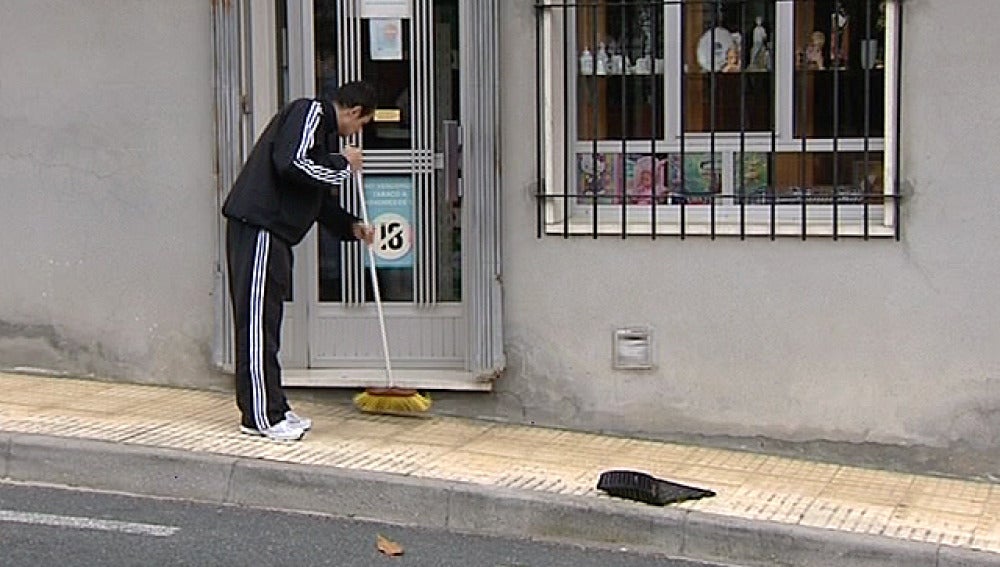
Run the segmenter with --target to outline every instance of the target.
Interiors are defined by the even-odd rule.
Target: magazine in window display
[[[664,155],[636,154],[629,154],[626,158],[625,170],[626,176],[625,186],[628,198],[628,204],[643,205],[653,204],[654,200],[658,204],[663,204],[668,202],[670,182],[668,178],[668,158]]]
[[[580,153],[578,157],[578,204],[587,205],[595,204],[603,205],[624,203],[632,205],[671,204],[709,204],[711,200],[708,195],[721,193],[722,164],[720,154],[713,161],[707,153],[694,153],[685,155],[683,188],[681,181],[680,154],[628,154],[623,158],[621,153]],[[766,182],[766,158],[762,157],[764,172],[756,174]]]
[[[683,194],[674,196],[674,201],[678,203],[682,202],[686,204],[710,204],[713,200],[709,195],[721,193],[722,181],[722,164],[721,155],[717,153],[714,158],[707,153],[686,154],[684,160],[684,169]],[[679,175],[677,181],[678,188],[676,192],[681,194]],[[679,162],[679,154],[674,156]]]
[[[749,203],[762,203],[766,201],[768,186],[768,154],[760,152],[748,152],[743,154],[741,165],[739,153],[734,154],[734,170],[733,175],[735,192],[743,197]]]
[[[621,171],[621,153],[579,153],[578,158],[578,167],[577,200],[578,204],[594,204],[596,199],[596,204],[618,204],[618,188],[622,182]]]

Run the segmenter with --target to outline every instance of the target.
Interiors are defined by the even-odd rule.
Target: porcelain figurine
[[[823,49],[826,41],[823,32],[819,31],[814,31],[810,37],[810,42],[805,51],[805,65],[807,69],[824,70],[825,68],[824,53]]]
[[[829,52],[831,67],[841,69],[846,68],[848,63],[850,42],[850,18],[842,2],[837,2],[836,10],[831,14],[831,32]]]
[[[753,41],[750,56],[747,67],[748,70],[761,71],[769,71],[771,63],[770,60],[770,49],[767,42],[768,38],[767,32],[763,25],[763,16],[756,16],[756,25],[752,36]]]

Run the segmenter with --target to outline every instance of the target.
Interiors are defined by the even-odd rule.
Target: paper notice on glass
[[[402,37],[402,19],[383,19],[369,19],[370,35],[370,60],[403,60]]]
[[[411,18],[411,0],[361,0],[361,18]]]

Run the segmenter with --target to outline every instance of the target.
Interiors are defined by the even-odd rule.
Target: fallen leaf
[[[379,551],[385,555],[394,556],[398,556],[404,553],[403,547],[399,544],[391,540],[390,540],[379,534],[377,537],[377,546]]]

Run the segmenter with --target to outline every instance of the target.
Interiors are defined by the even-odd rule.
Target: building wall
[[[178,384],[220,381],[210,370],[214,316],[213,290],[216,250],[211,4],[203,0],[153,2],[146,0],[36,0],[0,2],[0,238],[0,367],[30,367],[74,374]]]
[[[989,29],[1000,12],[995,0],[905,1],[902,119],[903,240],[759,239],[717,238],[588,238],[535,237],[535,168],[533,119],[524,120],[526,101],[534,101],[534,41],[522,41],[534,33],[533,0],[500,1],[503,39],[502,74],[505,326],[510,367],[491,410],[531,422],[623,431],[764,436],[792,440],[823,439],[945,446],[964,441],[979,447],[1000,447],[1000,311],[996,282],[1000,278],[997,173],[992,157],[1000,148],[995,134],[1000,115],[994,102],[1000,79],[982,62],[1000,49],[1000,37]],[[612,371],[612,331],[618,326],[647,325],[654,329],[656,370],[648,372]]]

